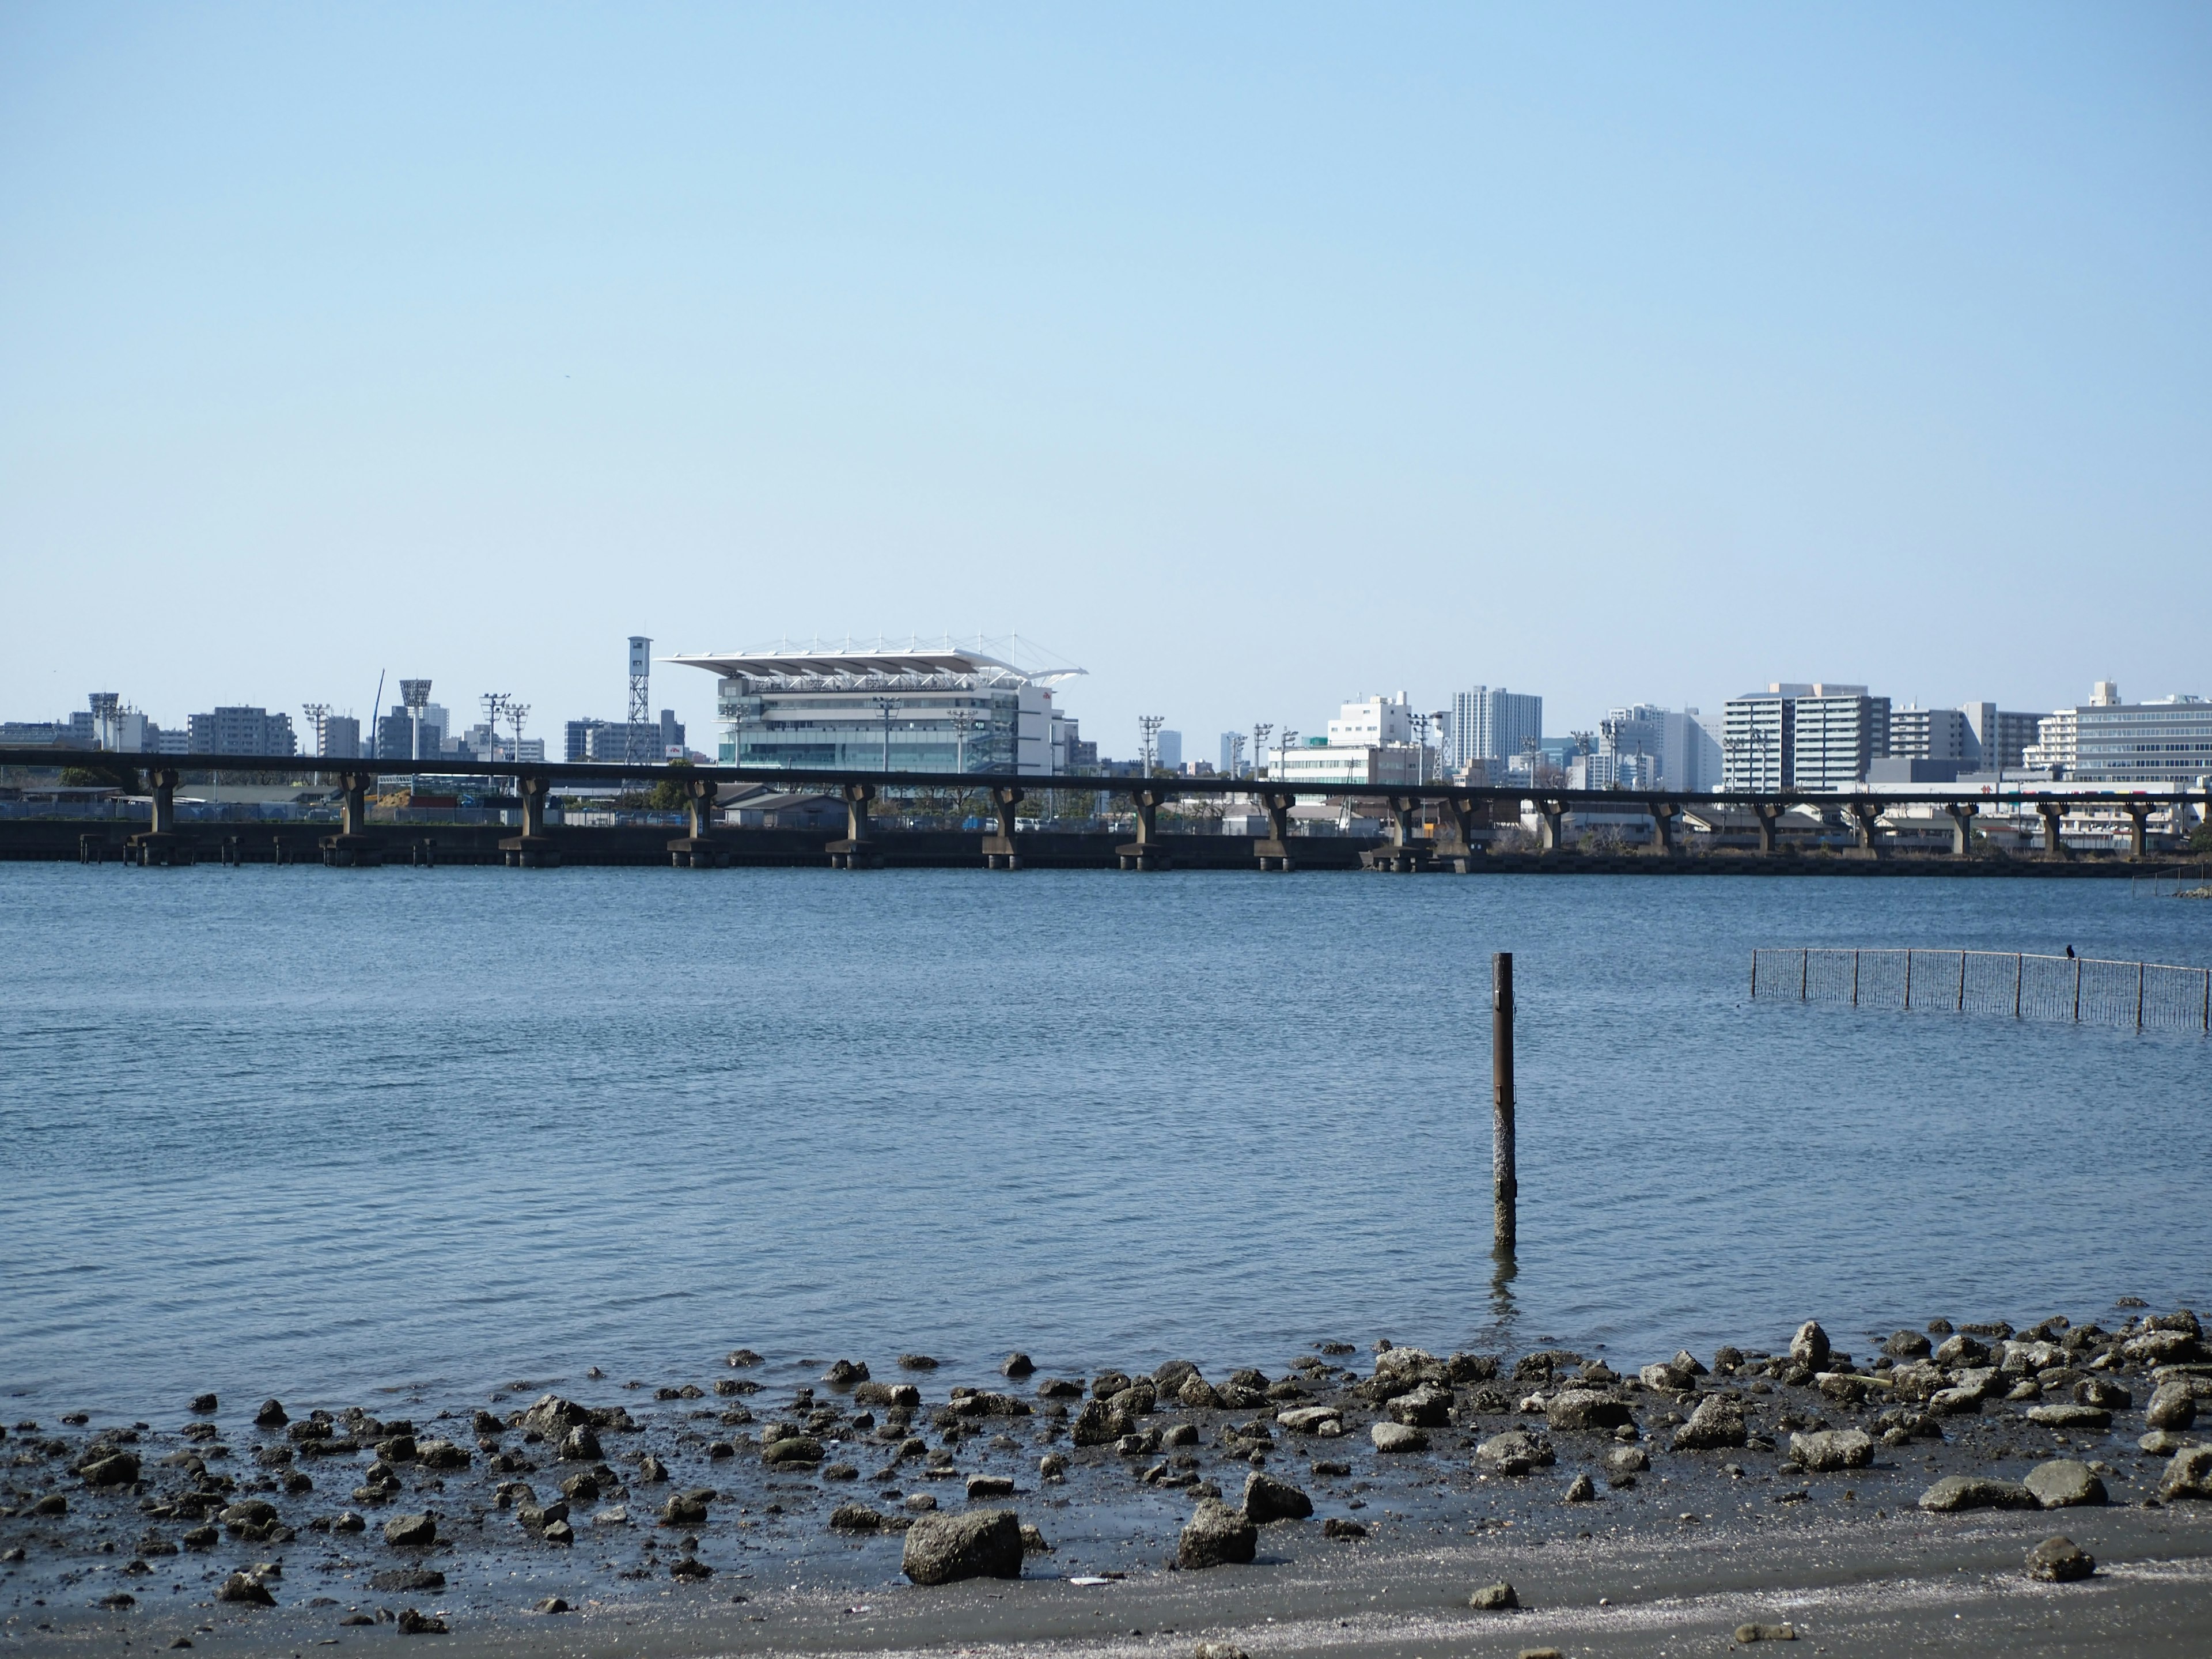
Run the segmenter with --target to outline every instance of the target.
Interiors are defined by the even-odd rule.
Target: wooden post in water
[[[1498,952],[1493,955],[1492,1063],[1493,1080],[1493,1249],[1500,1252],[1512,1252],[1516,1243],[1517,1181],[1516,1173],[1512,953]]]

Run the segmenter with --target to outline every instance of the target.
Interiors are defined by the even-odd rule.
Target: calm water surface
[[[0,866],[0,1390],[31,1407],[151,1411],[198,1389],[340,1401],[382,1387],[580,1376],[696,1376],[737,1342],[794,1358],[927,1349],[975,1369],[1018,1345],[1049,1370],[1165,1358],[1273,1364],[1322,1336],[1465,1346],[1562,1340],[1633,1359],[1725,1340],[1769,1345],[1811,1315],[1850,1337],[1934,1316],[2095,1315],[2122,1292],[2205,1306],[2212,1294],[2212,1048],[2202,1039],[1747,1001],[1753,945],[1806,943],[2057,951],[2201,964],[2212,956],[2212,905],[2135,898],[2114,882],[778,872],[187,870]],[[1488,975],[1493,950],[1514,950],[1520,987],[1522,1250],[1505,1285],[1488,1254]]]

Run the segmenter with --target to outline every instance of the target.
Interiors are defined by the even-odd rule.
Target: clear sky
[[[1133,754],[1138,714],[1164,714],[1195,757],[1256,719],[1317,732],[1343,698],[1402,687],[1426,708],[1473,682],[1542,692],[1553,732],[1631,699],[1705,705],[1770,678],[1863,680],[1902,701],[2049,709],[2112,676],[2130,697],[2211,689],[2212,10],[2200,4],[1863,6],[101,5],[0,4],[0,716],[48,719],[110,689],[168,724],[220,702],[368,710],[379,672],[428,676],[456,713],[488,689],[527,699],[538,735],[583,714],[620,718],[625,635],[672,652],[801,637],[1015,631],[1091,672],[1062,696],[1109,754]],[[656,687],[711,750],[707,677],[667,668]]]

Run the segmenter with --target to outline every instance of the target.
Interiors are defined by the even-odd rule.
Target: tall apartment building
[[[1890,699],[1869,696],[1863,685],[1773,683],[1763,692],[1750,692],[1724,705],[1723,787],[1731,790],[1796,789],[1818,793],[1849,789],[1864,780],[1871,762],[1888,757],[1890,737]]]
[[[337,758],[359,758],[361,755],[361,723],[357,717],[331,714],[322,717],[319,752],[322,756]]]
[[[2041,716],[2032,713],[2000,710],[1993,701],[1964,704],[1960,711],[1968,727],[1966,761],[1978,770],[2017,769],[2025,765],[2025,750],[2039,740]]]
[[[259,707],[217,708],[210,713],[191,714],[188,720],[188,753],[290,757],[299,752],[296,738],[288,714],[271,714]]]
[[[1699,720],[1696,708],[1675,711],[1645,703],[1612,709],[1600,723],[1599,744],[1593,764],[1583,769],[1584,775],[1607,781],[1592,787],[1608,787],[1614,782],[1686,792],[1710,791],[1720,786],[1722,747]]]
[[[565,723],[565,759],[569,762],[619,763],[629,759],[630,728],[627,723],[587,719]],[[685,728],[671,709],[663,709],[657,722],[639,724],[636,733],[638,751],[649,763],[657,766],[670,758],[680,758],[686,753]]]
[[[1542,697],[1538,695],[1510,693],[1504,688],[1475,687],[1453,696],[1444,741],[1448,767],[1456,775],[1474,762],[1488,763],[1492,776],[1498,776],[1506,763],[1518,760],[1532,744],[1542,744]]]
[[[1972,758],[1969,745],[1975,741],[1964,709],[1927,709],[1908,707],[1891,710],[1888,753],[1891,757],[1963,763]]]

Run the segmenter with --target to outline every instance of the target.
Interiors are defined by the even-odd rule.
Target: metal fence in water
[[[1770,948],[1753,951],[1752,995],[1756,999],[1786,999],[1894,1010],[1929,1010],[2136,1029],[2212,1032],[2212,969],[2071,957],[1953,950],[1893,949]]]

